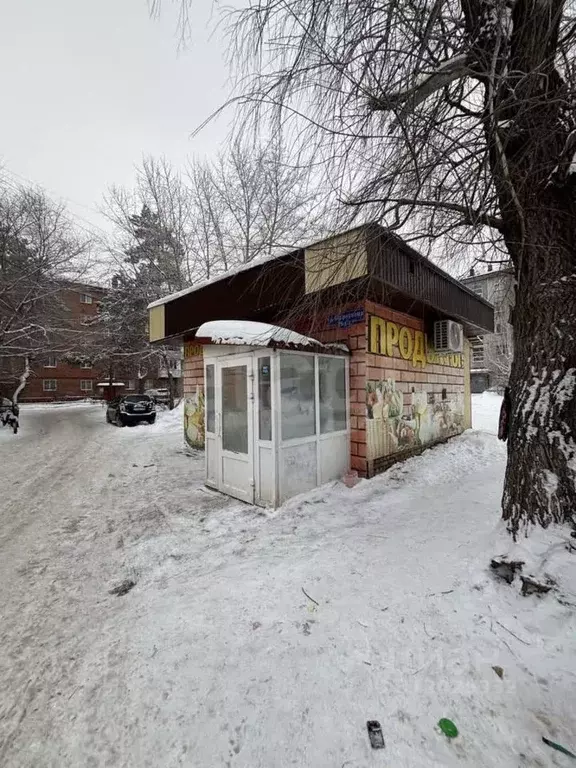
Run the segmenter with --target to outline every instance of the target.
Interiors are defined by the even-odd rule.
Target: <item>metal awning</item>
[[[313,332],[315,316],[342,305],[369,300],[428,321],[446,318],[461,322],[467,336],[492,332],[494,325],[493,306],[428,260],[391,232],[376,224],[367,224],[323,241],[257,263],[244,265],[239,269],[155,302],[149,308],[150,341],[156,342],[172,338],[193,337],[204,322],[219,320],[241,320],[292,325],[295,318],[309,320],[309,328],[296,323],[301,330]],[[330,243],[348,237],[359,252],[358,267],[336,281],[325,282],[318,288],[311,287],[310,272],[306,257],[314,256],[322,271],[322,250],[330,251]]]

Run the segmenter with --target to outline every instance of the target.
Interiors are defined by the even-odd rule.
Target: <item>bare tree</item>
[[[51,353],[64,354],[83,346],[84,339],[72,322],[61,295],[72,283],[83,278],[90,265],[91,241],[79,236],[63,205],[51,201],[42,190],[0,184],[0,375],[6,387],[15,387],[13,397],[17,397],[24,387],[31,371],[31,363],[36,355]]]
[[[279,250],[291,248],[304,238],[313,239],[318,235],[321,221],[318,191],[309,167],[298,162],[298,157],[286,148],[280,137],[263,143],[249,142],[238,137],[225,152],[219,155],[212,170],[213,187],[217,193],[224,215],[223,230],[225,234],[229,256],[228,261],[235,260],[246,264],[256,258],[268,256]]]
[[[287,149],[280,130],[275,139],[268,143],[261,157],[263,194],[261,206],[266,254],[271,255],[279,249],[291,249],[297,244],[319,238],[326,232],[326,207],[320,194],[309,158],[305,158],[293,147]]]
[[[211,164],[196,160],[189,163],[187,176],[194,214],[192,219],[190,236],[195,255],[194,264],[194,276],[200,280],[208,280],[219,273],[228,271],[230,257],[226,240],[227,222],[227,212],[225,200],[220,193]]]
[[[262,230],[261,199],[259,187],[262,183],[262,175],[261,158],[244,147],[240,141],[236,141],[228,151],[219,155],[213,171],[217,190],[227,216],[226,232],[230,250],[237,255],[238,260],[242,263],[246,263],[261,255],[264,237]]]
[[[156,159],[150,156],[143,158],[141,167],[138,171],[138,189],[142,204],[147,205],[156,212],[160,226],[171,233],[170,244],[173,250],[174,270],[181,289],[195,280],[195,257],[190,236],[196,214],[194,202],[186,181],[172,166],[166,158]]]
[[[191,159],[184,176],[177,172],[166,159],[144,158],[137,172],[137,182],[133,191],[113,186],[105,198],[104,213],[116,228],[111,250],[126,250],[135,234],[134,212],[146,206],[154,214],[160,227],[172,236],[162,244],[165,254],[160,266],[165,270],[164,281],[168,294],[257,258],[268,256],[279,250],[293,247],[294,243],[319,236],[322,219],[317,188],[309,166],[302,164],[292,150],[286,148],[281,138],[259,143],[237,139],[212,162]]]
[[[391,0],[381,3],[370,0],[296,0],[288,4],[262,0],[232,17],[233,61],[248,114],[262,124],[279,117],[299,123],[308,146],[325,159],[327,177],[340,191],[341,199],[365,219],[376,219],[413,237],[443,238],[444,244],[493,244],[507,253],[515,270],[514,355],[510,379],[512,405],[502,514],[514,536],[523,526],[573,520],[576,472],[576,249],[575,245],[576,181],[575,17],[572,4],[559,0]],[[189,2],[182,0],[183,20]]]
[[[513,348],[512,329],[507,327],[504,332],[499,334],[497,338],[489,338],[485,347],[485,357],[486,365],[491,374],[491,380],[496,383],[500,392],[507,386],[510,379],[511,370],[511,366],[513,358]]]
[[[513,328],[510,321],[514,311],[515,297],[515,292],[511,277],[506,270],[494,283],[492,294],[488,295],[488,299],[495,307],[495,333],[485,337],[485,356],[486,364],[492,375],[492,379],[501,390],[509,384],[514,354],[514,343]]]

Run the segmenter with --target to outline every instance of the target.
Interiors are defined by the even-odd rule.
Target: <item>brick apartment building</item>
[[[76,359],[72,359],[62,351],[36,355],[31,362],[32,369],[25,388],[19,398],[21,402],[35,402],[80,399],[97,395],[97,385],[102,372],[93,366],[89,356]],[[82,331],[83,327],[88,327],[98,313],[100,303],[105,293],[105,289],[99,286],[74,283],[62,290],[60,296],[64,324],[67,331]],[[57,339],[54,345],[58,349]]]
[[[82,355],[70,354],[66,352],[67,343],[53,338],[50,342],[51,349],[44,354],[35,354],[31,361],[31,373],[19,398],[19,402],[46,402],[106,397],[108,392],[109,372],[103,365],[93,364],[90,355],[90,344],[76,345],[86,347]],[[64,288],[59,294],[60,304],[60,322],[65,334],[86,332],[88,338],[90,327],[98,313],[106,291],[103,287],[89,284],[73,283]],[[114,394],[128,393],[168,387],[168,371],[151,365],[141,382],[136,371],[128,365],[121,372],[117,368],[114,374]],[[19,357],[5,364],[0,374],[0,388],[8,396],[12,395],[22,371],[23,363]],[[170,374],[176,382],[176,395],[178,395],[181,373],[179,360],[173,359]]]

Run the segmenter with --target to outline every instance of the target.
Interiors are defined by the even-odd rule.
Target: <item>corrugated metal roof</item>
[[[387,285],[445,314],[453,316],[463,322],[488,330],[493,327],[493,308],[491,304],[417,252],[398,237],[379,225],[371,225],[368,231],[369,267],[370,273],[378,277]]]

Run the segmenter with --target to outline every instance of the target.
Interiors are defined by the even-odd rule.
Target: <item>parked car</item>
[[[138,423],[144,421],[153,424],[156,419],[156,412],[154,400],[146,394],[140,395],[125,395],[115,398],[108,404],[106,412],[106,421],[121,426]]]
[[[150,389],[145,391],[145,394],[149,396],[153,399],[155,403],[165,405],[169,404],[170,396],[168,388],[159,388],[157,389]]]

